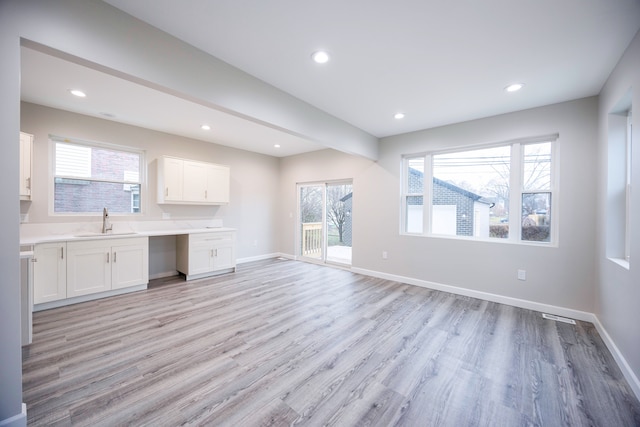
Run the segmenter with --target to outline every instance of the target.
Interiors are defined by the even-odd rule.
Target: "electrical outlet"
[[[388,255],[387,251],[383,251],[382,254],[382,259],[388,259]]]
[[[523,281],[527,280],[526,279],[526,270],[518,270],[517,273],[517,279]]]
[[[162,215],[162,219],[165,220],[170,219],[171,217],[170,213],[166,212],[163,212]]]

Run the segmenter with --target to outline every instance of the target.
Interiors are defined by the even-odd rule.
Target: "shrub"
[[[507,238],[509,233],[509,228],[508,224],[493,224],[491,225],[490,226],[489,233],[490,237],[497,238]]]
[[[529,241],[549,241],[550,226],[546,225],[547,226],[543,225],[539,226],[530,226],[522,228],[522,240]]]

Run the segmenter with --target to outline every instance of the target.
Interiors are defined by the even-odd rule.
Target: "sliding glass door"
[[[351,261],[353,216],[352,215],[352,203],[353,199],[352,182],[336,182],[313,184],[302,184],[298,185],[299,207],[299,253],[302,258],[317,262],[350,265]]]

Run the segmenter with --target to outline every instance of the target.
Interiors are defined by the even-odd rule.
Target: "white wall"
[[[172,219],[222,219],[224,226],[237,228],[237,258],[248,258],[279,252],[277,234],[272,225],[274,221],[278,204],[279,178],[279,160],[273,157],[159,132],[28,103],[21,103],[21,130],[34,135],[32,202],[21,202],[21,212],[29,214],[29,223],[72,222],[96,222],[96,228],[101,222],[101,216],[72,216],[50,215],[51,146],[49,140],[49,134],[82,140],[115,144],[138,148],[145,151],[147,167],[147,189],[143,193],[143,214],[138,216],[110,216],[113,222],[133,220],[139,221],[162,220],[163,213],[169,213]],[[229,165],[231,170],[231,191],[229,206],[204,206],[158,205],[156,201],[157,175],[157,158],[162,155],[169,155],[196,160]],[[165,239],[152,238],[151,255],[157,252],[160,257],[172,260],[171,254],[164,256],[171,248],[171,244]],[[150,273],[152,277],[157,274],[175,270],[175,265],[171,266],[150,258]],[[154,241],[158,247],[153,247]]]
[[[361,178],[366,170],[374,165],[372,161],[359,157],[328,149],[320,151],[282,158],[280,162],[280,210],[277,225],[280,235],[280,248],[283,253],[292,256],[296,255],[296,237],[295,233],[297,212],[297,184],[351,179],[353,180],[353,208],[352,217],[355,224],[359,221],[362,215],[370,215],[365,211],[360,211],[358,200],[361,194],[373,191]],[[354,237],[353,245],[359,245]]]
[[[20,305],[19,220],[19,161],[19,151],[17,142],[19,137],[19,82],[20,54],[18,32],[18,23],[11,19],[15,5],[0,1],[0,56],[2,64],[0,68],[0,132],[0,175],[2,182],[0,189],[0,200],[4,201],[0,214],[0,269],[3,275],[0,284],[0,375],[0,423],[13,426],[26,425],[26,419],[22,413],[22,391]]]
[[[377,205],[376,214],[367,217],[368,221],[357,223],[354,237],[362,244],[357,251],[354,247],[354,258],[359,267],[477,291],[589,312],[593,311],[594,277],[595,207],[596,128],[597,98],[579,100],[382,139],[380,146],[379,168],[372,168],[366,180],[369,186],[376,190],[370,201],[363,201],[370,210]],[[448,239],[405,236],[399,235],[400,155],[452,147],[462,147],[475,144],[508,141],[518,138],[559,133],[559,197],[554,202],[554,214],[559,217],[559,243],[556,248],[504,243],[490,243]],[[517,269],[527,270],[527,280],[523,282],[517,280]],[[376,223],[380,233],[367,232]],[[383,261],[380,255],[385,250],[390,257]]]
[[[380,160],[376,163],[328,150],[319,155],[315,153],[283,159],[281,163],[281,192],[284,204],[280,227],[283,231],[282,251],[294,254],[294,218],[288,218],[288,212],[295,212],[295,186],[296,182],[351,177],[354,181],[353,248],[353,264],[355,268],[453,286],[465,289],[592,313],[594,306],[595,213],[597,109],[597,98],[590,98],[383,139],[380,146]],[[560,191],[559,199],[554,201],[554,214],[559,216],[559,243],[557,247],[534,246],[400,235],[400,171],[402,154],[482,143],[496,142],[559,132]],[[517,269],[527,270],[527,281],[517,281]],[[388,259],[382,260],[382,251],[388,252]]]
[[[598,230],[596,296],[595,313],[635,375],[636,393],[640,393],[640,313],[640,270],[638,266],[640,260],[640,191],[640,105],[640,33],[638,33],[607,81],[599,97],[598,123],[599,127],[598,138]],[[631,201],[632,216],[631,233],[631,258],[630,269],[626,269],[606,258],[607,224],[608,213],[607,194],[608,164],[607,160],[608,144],[608,115],[629,89],[632,89],[632,104],[634,111],[632,122],[633,132],[632,186],[633,190]],[[624,165],[612,165],[612,167],[624,167]]]

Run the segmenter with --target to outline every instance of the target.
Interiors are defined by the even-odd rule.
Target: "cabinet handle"
[[[64,259],[64,247],[62,247],[61,250],[61,259]]]
[[[208,193],[206,189],[205,191],[205,199],[209,198],[208,197]]]
[[[117,256],[117,252],[114,251],[113,256],[113,261],[114,263],[118,260],[116,258]]]
[[[165,190],[165,197],[168,197],[169,193],[169,191],[168,186]]]
[[[33,258],[29,261],[34,262],[38,262],[37,258]]]
[[[109,261],[110,253],[107,253],[107,263],[109,263]]]
[[[218,249],[215,249],[215,257],[219,256],[218,255]]]

